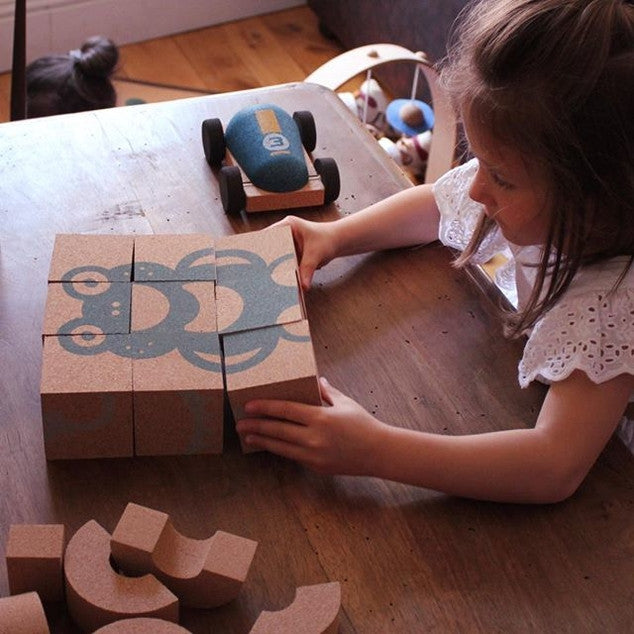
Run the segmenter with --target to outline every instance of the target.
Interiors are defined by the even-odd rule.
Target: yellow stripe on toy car
[[[262,134],[265,134],[274,132],[281,133],[281,128],[274,111],[270,109],[262,109],[255,112],[256,117]]]

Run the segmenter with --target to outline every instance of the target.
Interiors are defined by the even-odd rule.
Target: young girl
[[[86,40],[79,49],[72,50],[67,55],[52,55],[40,58],[28,65],[26,69],[27,109],[27,118],[38,117],[112,107],[116,104],[116,92],[110,80],[118,62],[118,49],[110,39],[100,36],[95,36]]]
[[[537,503],[561,501],[575,492],[620,422],[634,393],[634,176],[634,5],[620,0],[489,0],[473,5],[462,21],[458,45],[453,47],[440,76],[457,106],[474,159],[444,175],[435,185],[408,189],[353,215],[325,224],[289,217],[299,252],[302,284],[307,288],[316,269],[338,256],[440,240],[463,251],[457,264],[484,261],[500,250],[511,249],[510,271],[517,290],[519,311],[506,320],[510,335],[529,335],[518,375],[522,388],[535,379],[551,384],[534,427],[466,436],[449,436],[417,432],[384,424],[323,380],[324,408],[280,401],[254,401],[246,407],[250,417],[237,424],[245,444],[291,458],[322,472],[376,476],[480,499]]]

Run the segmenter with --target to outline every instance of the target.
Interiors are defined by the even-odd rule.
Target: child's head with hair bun
[[[53,55],[40,58],[28,65],[26,69],[27,111],[28,118],[70,113],[112,107],[116,104],[116,92],[109,78],[116,68],[119,57],[118,49],[110,39],[102,36],[93,36],[86,40],[79,49],[72,50],[67,55]]]

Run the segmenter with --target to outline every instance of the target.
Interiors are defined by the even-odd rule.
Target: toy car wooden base
[[[243,209],[248,212],[256,212],[314,206],[320,206],[325,204],[325,188],[319,175],[305,151],[306,163],[309,175],[308,181],[304,187],[298,190],[290,192],[272,192],[259,188],[249,181],[248,177],[228,150],[225,156],[226,166],[222,167],[219,173],[221,196],[224,209],[228,213],[235,213]],[[238,174],[236,168],[239,172],[240,180],[230,174]]]

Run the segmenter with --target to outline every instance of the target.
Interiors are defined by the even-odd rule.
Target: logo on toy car
[[[279,133],[269,133],[264,136],[262,140],[262,144],[265,149],[272,153],[286,152],[290,146],[290,143],[287,137]]]

